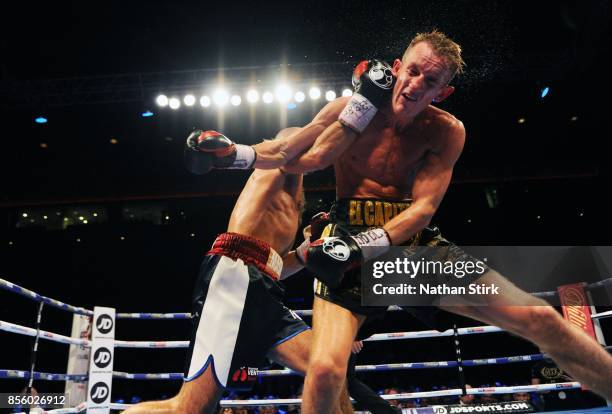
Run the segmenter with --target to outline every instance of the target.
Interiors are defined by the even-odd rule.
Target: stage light
[[[250,103],[255,103],[259,101],[259,93],[254,89],[250,89],[246,94],[247,101]]]
[[[192,106],[195,104],[196,100],[195,96],[191,94],[188,94],[184,96],[183,101],[186,106]]]
[[[331,101],[335,99],[336,97],[336,92],[332,90],[327,90],[325,94],[325,98],[327,101]]]
[[[294,100],[297,102],[302,102],[305,100],[305,96],[304,92],[300,91],[299,91],[295,93]]]
[[[285,103],[289,101],[290,100],[292,95],[292,91],[290,87],[288,85],[282,84],[276,88],[276,96],[277,100],[281,103]]]
[[[294,103],[288,103],[287,105],[287,109],[289,110],[293,110],[293,109],[297,108],[297,105]]]
[[[321,95],[321,91],[320,89],[316,87],[312,87],[309,91],[309,97],[314,100],[319,99]]]
[[[151,117],[155,114],[154,113],[148,110],[142,113],[141,114],[142,117]]]
[[[167,96],[162,94],[160,95],[158,95],[156,99],[156,104],[161,107],[165,107],[168,106],[169,100]]]
[[[47,118],[40,116],[36,118],[35,117],[35,122],[39,124],[44,124],[48,122]]]
[[[211,104],[211,98],[205,95],[200,98],[200,105],[203,107],[209,107]]]
[[[548,87],[546,87],[542,89],[541,94],[541,98],[543,98],[547,96],[550,90],[550,88]]]
[[[175,110],[179,108],[180,106],[180,100],[176,97],[172,97],[171,99],[170,97],[168,104],[171,109]]]
[[[352,96],[353,92],[351,89],[346,88],[342,90],[342,96],[344,97],[348,97]]]
[[[272,103],[274,99],[274,95],[271,92],[267,91],[263,93],[262,97],[262,101],[267,104],[268,104]]]
[[[230,99],[230,103],[234,106],[239,106],[241,103],[241,97],[237,95],[233,95]]]
[[[218,106],[224,106],[228,103],[229,99],[229,95],[227,91],[223,89],[217,89],[213,94],[213,102]]]
[[[226,106],[229,101],[229,93],[224,89],[217,89],[213,94],[213,102],[218,106]]]

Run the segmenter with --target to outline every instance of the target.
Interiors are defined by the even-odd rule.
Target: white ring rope
[[[453,330],[449,330],[442,332],[431,330],[424,331],[402,332],[375,334],[364,340],[369,342],[380,341],[427,338],[442,337],[448,337],[453,335]],[[187,348],[190,341],[131,341],[115,340],[115,348],[153,348],[157,349],[172,348]],[[58,334],[46,331],[40,331],[40,337],[51,341],[60,343],[90,347],[91,345],[90,341],[85,339],[73,338]],[[36,336],[36,330],[32,328],[27,327],[0,320],[0,330],[28,336]],[[504,332],[501,328],[490,326],[481,326],[477,327],[458,328],[459,335],[483,334],[487,333]]]

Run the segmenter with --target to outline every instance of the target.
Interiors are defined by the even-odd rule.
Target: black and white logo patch
[[[112,355],[109,349],[104,347],[100,347],[102,348],[97,349],[95,353],[94,354],[94,364],[99,368],[104,368],[108,366],[112,359]]]
[[[105,401],[109,396],[109,388],[106,384],[102,382],[98,382],[92,387],[90,392],[91,398],[94,403],[99,404]]]
[[[378,86],[383,89],[391,89],[393,82],[393,76],[390,67],[382,62],[378,61],[370,68],[369,73],[370,79]]]
[[[347,261],[350,255],[350,250],[347,244],[343,240],[336,238],[332,238],[324,241],[322,249],[324,253],[333,258],[340,261]]]
[[[107,334],[108,333],[112,330],[113,326],[113,321],[111,317],[109,315],[105,314],[101,314],[98,318],[96,322],[96,326],[99,331],[103,334]]]

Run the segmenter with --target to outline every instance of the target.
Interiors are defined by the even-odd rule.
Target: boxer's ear
[[[396,77],[397,77],[401,68],[402,62],[400,59],[395,59],[392,66],[392,74]]]
[[[455,89],[453,86],[447,85],[442,88],[442,89],[438,95],[433,99],[433,102],[438,103],[443,101],[449,97],[454,91]]]

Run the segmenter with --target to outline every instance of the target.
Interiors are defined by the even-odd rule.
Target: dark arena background
[[[466,146],[455,168],[452,183],[433,221],[448,239],[462,245],[609,245],[612,240],[610,220],[610,158],[606,143],[610,140],[609,82],[610,3],[606,1],[391,1],[372,2],[295,1],[279,2],[219,2],[165,1],[4,3],[0,69],[1,145],[0,153],[0,277],[45,296],[79,307],[110,306],[121,312],[190,312],[190,299],[201,260],[217,234],[225,231],[232,208],[249,172],[218,170],[204,176],[191,175],[182,164],[185,139],[194,128],[214,129],[245,145],[271,137],[282,127],[305,125],[325,105],[328,90],[339,96],[350,86],[353,67],[363,58],[398,59],[415,33],[437,28],[462,45],[467,72],[453,82],[457,92],[438,106],[462,120],[467,130]],[[452,338],[427,338],[408,341],[366,342],[356,365],[455,360]],[[456,367],[359,373],[358,377],[380,393],[426,391],[460,387]],[[115,349],[114,370],[133,373],[183,372],[185,349]],[[130,341],[188,340],[190,330],[188,320],[121,320],[117,321],[115,338]],[[462,357],[468,359],[537,354],[539,349],[515,336],[499,334],[462,336]],[[532,384],[534,361],[465,367],[465,381],[473,387]],[[127,403],[173,396],[182,381],[113,379],[112,401]],[[328,208],[335,197],[333,168],[306,175],[306,218]],[[30,371],[32,338],[0,331],[0,369]],[[0,292],[0,320],[35,327],[38,303],[4,290]],[[231,398],[288,398],[300,395],[301,376],[260,378],[254,390]],[[68,358],[67,345],[40,339],[35,371],[65,374]],[[304,271],[286,281],[287,305],[293,309],[312,309],[312,276]],[[46,305],[42,312],[41,329],[70,337],[72,314]],[[430,329],[401,312],[392,312],[376,327],[379,333]],[[606,406],[606,402],[588,391],[567,391],[566,409]],[[26,379],[0,378],[0,392],[19,392],[28,384]],[[400,401],[406,407],[458,402],[447,397]],[[64,392],[64,382],[35,380],[38,392]],[[458,327],[481,326],[480,322],[457,317]],[[247,101],[247,90],[256,89],[261,95],[257,103]],[[286,412],[286,407],[252,409],[248,412]],[[612,326],[603,322],[604,335],[611,344]],[[313,86],[322,92],[317,100],[310,96]],[[223,105],[222,87],[232,101]],[[272,103],[262,102],[267,90]],[[293,95],[302,90],[305,100]]]

